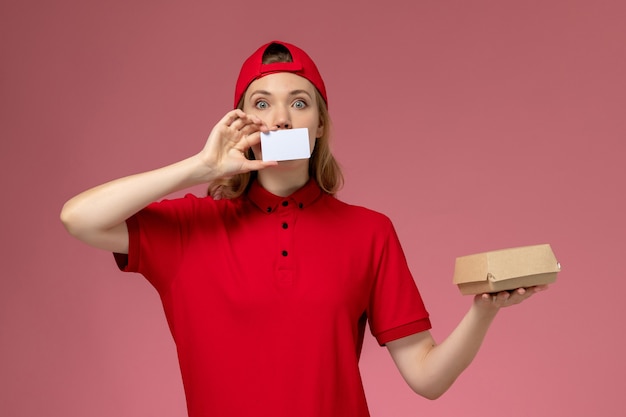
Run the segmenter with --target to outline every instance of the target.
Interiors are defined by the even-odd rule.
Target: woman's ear
[[[320,138],[324,135],[325,127],[324,122],[322,117],[320,115],[319,120],[319,122],[318,127],[316,133],[316,138]]]

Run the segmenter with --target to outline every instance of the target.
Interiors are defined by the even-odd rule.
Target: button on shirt
[[[366,321],[380,344],[431,328],[428,316],[409,270],[393,226],[386,216],[361,207],[349,205],[321,191],[315,181],[311,181],[287,198],[273,195],[254,182],[245,196],[230,200],[216,200],[191,196],[152,204],[127,221],[130,241],[129,256],[115,255],[121,269],[142,273],[158,290],[177,349],[190,417],[220,416],[239,417],[257,416],[292,417],[369,416],[358,367]]]

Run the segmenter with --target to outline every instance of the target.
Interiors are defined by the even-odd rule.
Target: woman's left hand
[[[549,287],[546,285],[542,285],[526,288],[520,288],[510,291],[502,291],[498,293],[489,293],[479,294],[475,296],[474,301],[478,306],[486,308],[497,308],[508,307],[520,303],[529,298],[535,293],[546,290]]]

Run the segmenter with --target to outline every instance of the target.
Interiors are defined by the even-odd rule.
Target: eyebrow
[[[308,96],[312,98],[311,94],[308,91],[300,89],[298,90],[293,90],[289,92],[289,96],[294,96],[302,94],[306,94]],[[263,95],[272,96],[272,93],[266,90],[255,90],[250,94],[250,98],[251,97],[257,94]]]

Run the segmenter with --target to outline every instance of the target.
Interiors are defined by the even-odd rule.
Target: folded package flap
[[[454,276],[454,283],[459,284],[489,280],[498,281],[541,274],[560,272],[560,267],[549,244],[537,245],[505,249],[460,257],[456,260]]]

